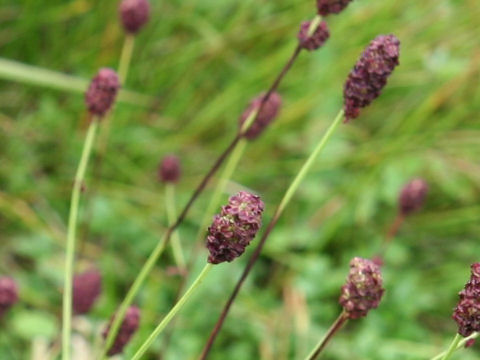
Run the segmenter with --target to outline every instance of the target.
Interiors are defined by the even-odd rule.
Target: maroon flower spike
[[[310,51],[315,50],[321,47],[329,38],[330,34],[327,23],[323,21],[319,24],[314,32],[311,36],[308,35],[311,21],[306,21],[301,24],[300,30],[298,34],[299,43],[302,48]]]
[[[359,116],[361,108],[368,106],[372,101],[380,95],[382,89],[386,84],[388,78],[395,68],[399,63],[399,49],[400,41],[393,35],[380,35],[371,42],[358,61],[353,69],[350,73],[344,86],[344,98],[345,120],[346,122]]]
[[[85,96],[85,101],[88,109],[91,114],[101,117],[111,108],[114,102],[120,86],[119,78],[115,71],[109,68],[101,68],[91,82]]]
[[[244,135],[247,139],[252,140],[258,137],[271,122],[275,119],[279,112],[282,102],[279,93],[273,92],[268,99],[263,105],[256,118]],[[260,107],[265,94],[262,94],[252,100],[247,108],[243,113],[239,119],[240,128],[252,112]]]
[[[424,203],[426,196],[428,192],[428,184],[422,179],[418,178],[412,180],[401,190],[398,201],[399,205],[399,210],[401,214],[405,216],[417,211],[421,208]]]
[[[130,33],[135,33],[139,31],[147,22],[149,18],[150,12],[150,3],[146,0],[123,0],[120,4],[119,9],[120,17],[123,25],[126,31]]]
[[[247,192],[242,191],[230,198],[228,204],[222,207],[221,213],[215,216],[212,224],[208,229],[207,243],[206,245],[209,251],[208,263],[217,264],[227,261],[230,262],[242,254],[251,241],[255,236],[261,225],[262,214],[264,209],[264,204],[260,199],[260,197]]]
[[[16,282],[12,278],[3,276],[5,277],[0,277],[0,317],[2,317],[5,312],[18,301],[18,288]]]
[[[318,13],[323,16],[326,16],[332,14],[337,14],[339,13],[347,7],[352,0],[317,0],[317,5]]]
[[[140,311],[136,306],[132,306],[127,309],[125,317],[120,327],[117,335],[111,347],[106,354],[110,356],[123,352],[123,349],[137,330],[139,326],[140,318]],[[113,317],[110,321],[108,326],[103,333],[103,337],[106,338],[110,329],[111,324],[113,320]]]
[[[355,319],[366,316],[369,310],[377,308],[384,292],[382,285],[383,282],[380,267],[370,260],[356,257],[350,261],[350,271],[346,283],[341,290],[341,295],[339,301],[349,319]]]
[[[480,331],[480,263],[475,263],[471,265],[471,276],[464,288],[459,294],[460,299],[455,309],[452,317],[458,323],[458,333],[464,337],[471,335],[472,333]]]
[[[159,167],[158,172],[159,180],[165,183],[175,183],[179,180],[181,173],[180,163],[178,158],[173,155],[169,155],[164,157]]]
[[[100,272],[96,269],[92,269],[75,276],[73,280],[73,309],[75,314],[84,314],[88,312],[94,304],[96,300],[101,293],[102,287],[102,278]]]

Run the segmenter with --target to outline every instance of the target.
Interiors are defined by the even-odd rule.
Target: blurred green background
[[[460,290],[469,277],[469,264],[479,260],[480,200],[480,2],[476,0],[356,0],[340,15],[327,18],[332,36],[322,50],[302,54],[279,88],[284,103],[280,117],[258,140],[250,144],[223,198],[244,187],[258,192],[266,203],[265,224],[304,160],[341,107],[343,82],[364,47],[378,34],[393,33],[402,41],[401,60],[382,96],[352,122],[339,128],[274,230],[260,260],[238,298],[211,355],[210,359],[303,359],[341,310],[337,301],[352,256],[370,257],[378,251],[386,229],[395,216],[398,190],[412,177],[423,176],[431,185],[425,209],[409,218],[387,253],[384,271],[386,294],[379,308],[363,319],[351,322],[333,339],[323,359],[428,359],[446,348],[457,328],[450,316]],[[79,225],[78,270],[95,263],[104,274],[104,292],[90,315],[75,319],[77,355],[99,339],[98,335],[167,225],[163,186],[156,181],[156,165],[165,154],[176,153],[181,159],[184,173],[177,190],[177,207],[183,206],[205,172],[236,133],[238,116],[251,98],[268,87],[294,49],[299,23],[315,16],[315,1],[153,0],[151,22],[138,34],[126,89],[156,98],[154,107],[135,101],[117,103],[101,177],[90,166]],[[45,346],[58,347],[65,238],[71,187],[85,132],[85,109],[81,92],[56,89],[57,79],[47,76],[47,86],[37,86],[9,71],[1,62],[0,91],[0,274],[13,276],[19,283],[21,300],[0,323],[0,359],[45,359]],[[124,37],[117,18],[117,1],[1,0],[0,5],[0,57],[88,79],[102,66],[117,67]],[[247,260],[247,256],[216,268],[179,316],[168,347],[162,336],[149,353],[149,359],[195,359]],[[165,253],[137,300],[143,314],[141,328],[126,351],[127,359],[172,305],[180,278],[171,274],[171,252]],[[211,191],[210,186],[194,207],[179,232],[186,251],[194,249],[194,239]],[[480,352],[474,348],[456,353],[455,359],[477,359]],[[202,249],[194,273],[204,265],[207,252]]]

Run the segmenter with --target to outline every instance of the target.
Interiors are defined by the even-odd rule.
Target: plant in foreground
[[[325,146],[327,142],[344,116],[348,120],[347,111],[359,115],[360,108],[367,106],[370,102],[359,102],[351,100],[360,97],[372,100],[380,95],[381,84],[386,85],[388,77],[398,63],[399,49],[399,40],[393,35],[381,35],[374,39],[364,52],[351,72],[344,86],[344,111],[342,109],[306,161],[284,195],[256,248],[248,262],[230,297],[224,307],[209,337],[200,357],[201,360],[206,359],[211,348],[235,299],[238,294],[243,283],[256,262],[267,239],[296,190]],[[367,82],[372,81],[373,85]]]
[[[0,320],[4,313],[6,313],[18,300],[18,287],[15,281],[11,277],[2,276],[0,279]]]
[[[262,215],[264,209],[264,205],[259,196],[243,191],[229,198],[228,205],[222,207],[220,214],[215,216],[211,225],[208,229],[206,245],[209,252],[207,263],[196,279],[190,287],[169,312],[133,356],[132,360],[137,360],[141,358],[153,342],[162,331],[183,306],[203,280],[213,265],[219,264],[223,262],[230,262],[242,255],[246,248],[254,238],[261,225]]]
[[[121,353],[139,327],[140,319],[140,310],[136,306],[132,306],[128,308],[119,330],[112,345],[109,349],[107,353],[110,356]],[[116,315],[114,315],[106,328],[103,333],[103,337],[106,338],[110,330],[112,322]]]
[[[325,335],[315,347],[306,359],[311,360],[316,359],[321,352],[326,346],[328,342],[345,323],[349,319],[357,319],[366,316],[370,310],[378,307],[384,292],[382,285],[383,281],[379,266],[370,260],[356,257],[350,261],[350,270],[346,282],[342,287],[339,302],[343,309],[343,311]]]
[[[71,330],[73,279],[76,227],[81,190],[90,155],[98,126],[98,122],[112,107],[119,89],[120,83],[117,74],[112,70],[108,68],[102,68],[92,80],[85,96],[86,107],[89,111],[90,123],[84,143],[80,160],[75,177],[72,192],[68,224],[65,265],[62,324],[62,355],[64,360],[70,359],[70,336]]]
[[[100,271],[97,269],[93,268],[74,276],[73,283],[73,312],[78,315],[88,313],[101,293],[102,289],[102,277]]]

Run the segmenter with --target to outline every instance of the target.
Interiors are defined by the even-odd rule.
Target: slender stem
[[[464,347],[465,347],[466,343],[469,341],[478,337],[480,333],[477,332],[464,339],[459,342],[454,350],[458,350]],[[431,358],[431,360],[441,360],[447,353],[447,351],[445,351]]]
[[[135,354],[131,360],[138,360],[143,355],[153,342],[167,325],[183,306],[193,293],[196,289],[203,281],[208,273],[212,268],[212,264],[207,263],[201,272],[196,279],[185,293],[175,305],[169,312],[146,340]]]
[[[201,360],[206,359],[231,307],[245,280],[259,256],[262,249],[270,233],[278,221],[283,211],[304,178],[332,135],[336,128],[341,122],[345,112],[341,110],[336,117],[304,164],[287,190],[284,196],[276,210],[271,220],[261,238],[255,250],[249,259],[247,264],[231,295],[223,309],[221,314],[210,335],[200,357]]]
[[[173,224],[176,218],[175,201],[175,184],[167,183],[165,187],[165,203],[168,220],[169,226]],[[186,269],[186,264],[184,255],[180,240],[180,238],[177,229],[172,234],[172,248],[175,261],[182,273]]]
[[[454,338],[449,347],[441,359],[444,360],[448,360],[457,348],[458,345],[462,339],[461,335],[457,333]]]
[[[376,256],[378,258],[383,262],[383,258],[390,245],[392,241],[398,233],[399,230],[403,224],[405,219],[404,215],[399,212],[398,212],[395,218],[391,224],[390,225],[385,235],[384,240],[381,246],[380,250]]]
[[[121,85],[125,85],[131,60],[134,46],[135,38],[133,34],[127,34],[125,38],[122,50],[118,68],[118,74],[120,79]]]
[[[92,148],[98,125],[98,120],[92,117],[85,139],[80,160],[75,177],[72,191],[68,224],[66,252],[64,283],[63,306],[63,316],[62,341],[63,353],[62,358],[65,360],[70,360],[70,344],[71,328],[72,306],[72,295],[73,291],[72,287],[74,263],[76,224],[77,220],[81,189]]]
[[[326,346],[330,340],[341,328],[348,320],[348,316],[343,311],[332,325],[324,336],[306,358],[306,360],[315,360],[318,356]]]
[[[307,33],[309,37],[313,35],[317,29],[320,24],[322,20],[322,16],[318,14],[317,14],[311,22]]]

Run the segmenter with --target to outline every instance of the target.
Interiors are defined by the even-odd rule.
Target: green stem
[[[131,60],[134,46],[135,39],[134,35],[128,34],[125,38],[123,46],[119,63],[118,72],[121,84],[125,85]]]
[[[335,119],[329,128],[307,160],[288,189],[283,198],[277,210],[276,214],[281,214],[289,202],[308,172],[318,156],[326,145],[331,136],[334,132],[336,128],[341,122],[343,118],[344,114],[343,108],[337,115]]]
[[[442,360],[446,360],[449,359],[454,352],[458,347],[458,346],[462,339],[462,337],[461,335],[457,333],[454,338],[446,352],[444,353],[443,357],[441,357]]]
[[[202,282],[208,273],[212,268],[213,264],[207,263],[201,272],[186,292],[169,312],[146,340],[135,354],[131,360],[136,360],[140,359],[153,342],[162,331],[183,306],[193,293],[196,289]]]
[[[71,328],[72,306],[72,287],[74,263],[75,243],[75,235],[81,189],[95,136],[98,125],[98,120],[92,117],[86,136],[80,160],[75,177],[72,191],[68,224],[65,267],[63,303],[63,316],[62,341],[63,353],[62,358],[65,360],[70,360],[70,344]]]
[[[125,316],[127,310],[144,281],[155,265],[157,260],[165,248],[167,240],[171,233],[167,231],[157,245],[143,266],[120,306],[115,316],[105,341],[105,345],[102,352],[101,359],[105,358],[107,351],[111,346],[118,332],[120,326]]]
[[[308,35],[309,37],[312,36],[317,29],[322,20],[322,16],[317,14],[311,22],[308,30]]]
[[[472,339],[476,339],[479,336],[480,332],[479,334],[478,332],[473,334],[459,342],[455,350],[461,349],[461,348],[465,347],[466,343],[470,340]],[[445,351],[433,357],[431,360],[441,360],[444,355],[448,352]]]
[[[318,343],[308,356],[307,355],[306,360],[312,360],[316,359],[321,352],[326,346],[330,340],[341,328],[348,320],[348,316],[343,311],[329,329],[322,339]]]
[[[167,182],[165,189],[165,195],[166,209],[168,220],[169,227],[173,225],[177,217],[176,213],[175,204],[175,185]],[[172,234],[171,242],[172,246],[173,254],[177,265],[182,271],[185,270],[186,264],[185,259],[178,232],[176,229]]]

